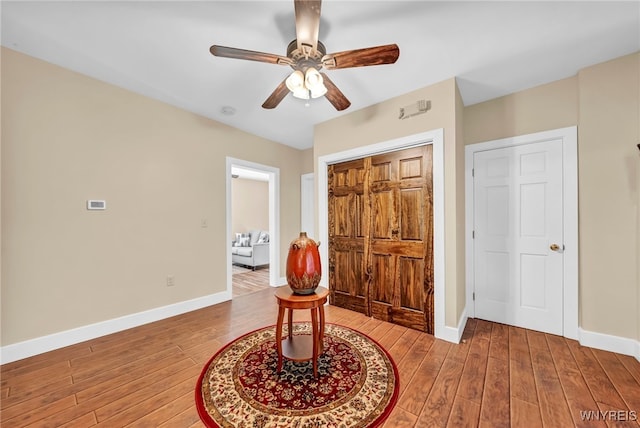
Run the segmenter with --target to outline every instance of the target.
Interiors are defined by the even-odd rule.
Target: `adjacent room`
[[[260,171],[232,166],[231,175],[232,179],[231,188],[231,219],[234,238],[232,244],[232,273],[233,277],[232,284],[234,297],[269,288],[269,175]]]
[[[0,72],[0,423],[3,427],[50,426],[232,427],[281,426],[419,427],[639,426],[640,407],[640,3],[636,1],[411,1],[277,0],[255,1],[1,1]]]

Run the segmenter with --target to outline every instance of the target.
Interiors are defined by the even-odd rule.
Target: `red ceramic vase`
[[[299,237],[291,242],[287,259],[286,272],[287,282],[295,294],[313,294],[321,279],[321,266],[318,248],[319,244],[312,239],[308,238],[306,232],[301,232]]]

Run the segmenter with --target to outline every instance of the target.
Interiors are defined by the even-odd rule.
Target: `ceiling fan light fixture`
[[[322,82],[321,84],[314,88],[310,90],[311,96],[311,98],[318,98],[324,96],[327,92],[328,91],[326,87]]]
[[[317,69],[311,67],[306,70],[305,75],[305,86],[311,90],[316,88],[323,84],[323,79]]]
[[[300,99],[304,99],[306,100],[310,98],[309,91],[309,90],[303,87],[292,91],[293,96]]]
[[[296,70],[286,79],[285,83],[288,89],[295,94],[295,92],[304,89],[304,83],[305,79],[303,74],[301,70]]]
[[[305,75],[305,86],[310,92],[311,98],[318,98],[323,96],[327,93],[327,89],[323,82],[323,77],[316,68],[311,67],[306,70]]]

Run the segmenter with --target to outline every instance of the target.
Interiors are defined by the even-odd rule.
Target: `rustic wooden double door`
[[[434,285],[433,280],[433,218],[432,145],[426,145],[330,165],[328,169],[329,219],[329,284],[331,304],[360,312],[373,317],[433,334]]]

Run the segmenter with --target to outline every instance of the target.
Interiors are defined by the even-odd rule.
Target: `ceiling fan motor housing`
[[[326,49],[322,42],[318,41],[316,50],[313,50],[311,46],[305,45],[300,50],[297,46],[297,39],[295,39],[287,46],[287,57],[293,60],[292,68],[296,70],[300,70],[304,72],[308,68],[312,67],[318,70],[322,69],[322,59],[326,54]]]

